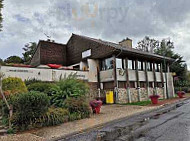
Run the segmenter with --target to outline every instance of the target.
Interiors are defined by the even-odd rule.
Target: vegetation
[[[0,57],[0,65],[5,65],[5,63]]]
[[[40,117],[37,122],[38,123],[40,123],[40,127],[45,126],[51,126],[60,124],[68,121],[69,113],[67,109],[62,108],[58,108],[50,107],[47,112]]]
[[[2,29],[2,19],[3,21],[2,14],[3,2],[3,0],[0,0],[0,32]]]
[[[83,82],[72,77],[68,77],[70,78],[64,79],[59,81],[57,85],[58,85],[59,88],[56,89],[56,93],[53,95],[52,96],[51,100],[54,105],[54,106],[59,107],[63,107],[64,105],[65,98],[66,99],[70,97],[78,97],[83,96],[87,93],[89,89],[86,83]]]
[[[5,94],[6,95],[15,94],[27,92],[27,88],[25,84],[20,78],[13,77],[9,77],[2,80],[3,87],[2,88]]]
[[[11,119],[12,129],[10,129],[10,133],[16,130],[23,130],[30,129],[35,127],[50,126],[60,124],[69,121],[71,121],[89,117],[91,110],[87,101],[86,100],[85,95],[88,91],[88,86],[83,82],[78,80],[73,76],[69,76],[69,77],[60,81],[56,83],[48,83],[35,80],[28,80],[26,81],[29,92],[27,92],[27,88],[22,80],[17,78],[7,78],[3,80],[3,86],[4,90],[9,90],[11,95],[7,97],[9,104],[13,106],[13,115]],[[3,113],[3,118],[4,124],[7,124],[9,120],[9,111],[3,100],[1,100],[0,106],[3,110],[2,115]]]
[[[22,57],[21,59],[19,56],[11,56],[4,60],[5,63],[10,63],[19,64],[23,63]]]
[[[24,64],[29,64],[30,59],[31,61],[32,56],[34,53],[37,47],[37,44],[34,42],[29,42],[31,43],[27,43],[23,49],[24,51],[24,53],[22,53],[24,62],[26,63]]]
[[[139,42],[137,47],[136,48],[143,51],[150,52],[160,55],[172,58],[175,60],[174,63],[172,63],[170,67],[171,71],[171,72],[175,72],[177,77],[181,80],[186,80],[188,79],[187,74],[187,66],[184,60],[183,61],[183,56],[180,55],[174,52],[173,49],[175,48],[174,43],[169,40],[163,39],[161,42],[157,40],[149,38],[150,37],[145,37],[144,39]],[[162,68],[166,70],[165,66]]]
[[[147,101],[143,101],[130,103],[123,104],[126,105],[135,105],[142,106],[146,106],[151,104],[151,101],[149,100]]]
[[[137,47],[136,48],[142,51],[154,53],[154,52],[159,46],[159,41],[154,39],[149,38],[151,37],[145,36],[143,40],[139,41]]]
[[[34,83],[41,82],[41,80],[38,80],[34,78],[33,79],[29,79],[25,80],[25,81],[26,86],[30,86],[29,85]]]
[[[70,119],[71,121],[85,118],[89,118],[90,117],[90,113],[91,111],[89,105],[86,101],[84,97],[70,97],[72,98],[67,98],[64,103],[64,107],[67,108],[70,113],[69,117],[69,121]]]
[[[12,119],[11,118],[13,127],[20,130],[27,129],[33,124],[35,124],[37,119],[48,111],[49,101],[49,100],[48,96],[42,93],[36,92],[27,92],[29,93],[24,93],[16,95],[11,96],[9,99],[9,103],[13,105],[13,111],[14,111]],[[4,116],[8,115],[7,111],[6,113],[6,107],[4,111]]]

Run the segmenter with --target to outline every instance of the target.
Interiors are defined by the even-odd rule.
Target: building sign
[[[85,58],[91,56],[91,49],[87,50],[83,52],[82,53],[82,58]]]
[[[33,71],[29,70],[23,70],[11,69],[7,69],[6,72],[18,72],[29,73],[33,73]]]

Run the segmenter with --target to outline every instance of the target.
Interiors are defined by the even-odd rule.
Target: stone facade
[[[121,103],[127,103],[129,102],[129,98],[127,93],[127,89],[123,88],[119,88],[118,91],[118,95],[117,99],[118,101],[116,102]],[[140,101],[145,101],[149,100],[149,96],[153,94],[154,89],[153,88],[149,88],[149,94],[148,96],[148,92],[146,88],[142,88],[139,90],[140,92]],[[138,89],[134,88],[130,88],[130,92],[131,102],[138,102],[139,100],[138,91]],[[157,93],[160,97],[160,99],[164,99],[164,92],[163,88],[157,88]]]
[[[139,101],[138,94],[138,90],[135,88],[130,88],[130,90],[131,102],[135,102]]]
[[[164,89],[162,88],[157,88],[157,93],[160,97],[160,99],[165,99],[164,96]]]
[[[142,88],[140,89],[141,97],[141,101],[145,101],[148,100],[148,96],[147,89],[146,88]]]
[[[124,88],[119,88],[118,91],[118,103],[128,103],[129,99],[128,97],[127,90]]]

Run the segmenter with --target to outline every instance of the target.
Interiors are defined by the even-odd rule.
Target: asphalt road
[[[190,100],[186,100],[186,101],[164,107],[160,109],[150,112],[132,116],[132,117],[128,118],[124,118],[118,121],[113,122],[98,128],[87,131],[86,132],[75,135],[69,136],[65,138],[61,139],[58,140],[61,141],[190,141]]]

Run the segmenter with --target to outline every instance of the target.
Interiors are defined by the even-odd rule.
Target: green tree
[[[19,56],[12,56],[8,57],[6,60],[5,58],[5,63],[16,63],[14,64],[19,63],[17,64],[23,63],[22,57],[21,59]]]
[[[175,72],[178,77],[183,80],[187,80],[187,66],[184,60],[183,61],[183,56],[180,55],[174,52],[173,50],[175,47],[174,48],[174,43],[169,40],[167,40],[163,39],[161,42],[160,47],[156,49],[154,53],[160,55],[168,57],[175,59],[174,63],[171,64],[170,68],[171,72]]]
[[[2,29],[2,19],[3,21],[2,14],[3,2],[3,0],[0,0],[0,32]]]
[[[139,41],[137,47],[135,48],[142,51],[149,52],[154,53],[154,52],[159,46],[159,41],[154,39],[149,38],[151,37],[145,36],[143,40]]]
[[[6,63],[3,61],[4,60],[0,58],[0,65],[4,65]]]
[[[23,59],[26,64],[28,64],[30,60],[32,57],[32,56],[34,53],[37,47],[37,44],[34,42],[29,42],[31,43],[27,43],[23,49],[24,51],[25,52],[21,54],[23,54]]]

